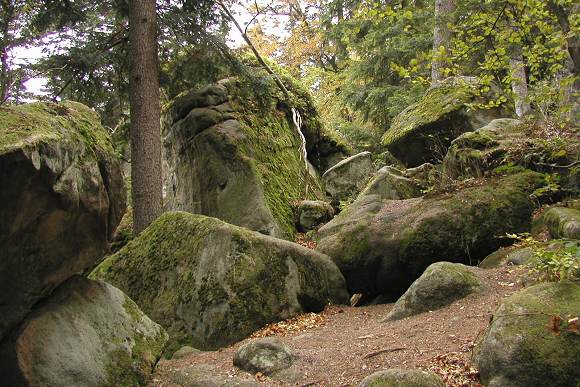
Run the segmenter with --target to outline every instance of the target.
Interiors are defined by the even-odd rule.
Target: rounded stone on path
[[[268,338],[263,338],[254,340],[243,345],[234,353],[233,364],[240,369],[253,373],[261,372],[266,375],[271,375],[279,371],[289,368],[296,358],[291,348],[277,338],[272,337]]]
[[[425,271],[409,288],[397,301],[385,319],[385,321],[397,320],[432,310],[438,309],[479,290],[482,284],[474,272],[475,269],[468,266],[457,263],[445,262],[438,262],[429,266]]]
[[[405,370],[407,369],[387,369],[389,370],[379,371],[374,373],[362,380],[358,387],[444,387],[445,385],[439,377],[434,373],[417,369]]]
[[[179,359],[192,355],[200,353],[201,351],[195,348],[188,346],[184,346],[179,349],[173,353],[172,359]]]

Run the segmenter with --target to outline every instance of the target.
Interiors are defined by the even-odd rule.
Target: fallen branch
[[[543,166],[547,167],[554,168],[566,169],[571,168],[579,164],[580,164],[580,160],[576,161],[571,163],[572,164],[565,165],[551,164],[539,162],[533,163],[536,165]]]
[[[300,387],[307,387],[315,385],[322,382],[324,380],[320,379],[322,380],[319,380],[311,382],[306,383],[301,385]]]
[[[383,349],[366,354],[363,358],[365,359],[373,357],[383,353],[394,352],[407,349],[406,347],[395,347],[397,348],[393,348]]]

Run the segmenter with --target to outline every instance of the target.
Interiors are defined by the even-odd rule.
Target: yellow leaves
[[[301,332],[325,325],[328,318],[321,314],[311,313],[302,314],[287,320],[275,323],[269,324],[251,335],[252,338],[266,337],[275,335],[280,336],[284,336],[296,332]]]

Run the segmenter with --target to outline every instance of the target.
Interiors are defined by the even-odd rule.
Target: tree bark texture
[[[131,158],[132,200],[134,221],[133,226],[135,236],[140,233],[162,213],[162,199],[161,152],[159,87],[158,71],[157,31],[155,0],[129,0],[129,46],[130,74],[129,91],[131,118]]]
[[[432,73],[431,78],[433,84],[437,83],[445,78],[444,70],[445,66],[445,58],[441,56],[442,46],[446,56],[449,52],[449,48],[452,37],[452,32],[448,25],[451,20],[451,16],[456,7],[455,0],[435,0],[435,22],[433,44],[433,50]]]
[[[524,62],[521,52],[512,55],[509,62],[512,81],[511,82],[511,86],[514,98],[516,114],[520,118],[530,112],[531,108],[528,99],[528,89],[527,80]]]

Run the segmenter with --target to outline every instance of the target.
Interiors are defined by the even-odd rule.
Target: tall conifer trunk
[[[135,236],[143,230],[162,213],[161,145],[157,38],[157,26],[155,0],[129,0],[129,35],[130,85],[129,89],[131,117],[131,160],[132,200],[134,221],[133,225]]]

